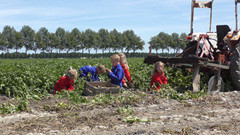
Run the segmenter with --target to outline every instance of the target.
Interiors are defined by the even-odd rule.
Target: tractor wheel
[[[194,46],[196,42],[189,42],[186,46],[184,50],[183,49],[184,54],[183,52],[182,58],[188,57],[189,54],[195,54],[196,50],[196,46],[194,49],[190,48],[192,49],[188,49],[193,46],[193,44]],[[184,51],[185,51],[186,52],[184,52]]]
[[[221,77],[220,76],[218,81],[217,78],[217,76],[215,75],[211,77],[208,83],[208,92],[217,91],[223,92],[224,90],[224,83]],[[219,86],[216,85],[219,83]]]
[[[239,91],[240,89],[240,62],[239,64],[240,60],[240,46],[239,44],[232,50],[232,54],[230,58],[230,70],[231,78],[233,82],[233,83]]]

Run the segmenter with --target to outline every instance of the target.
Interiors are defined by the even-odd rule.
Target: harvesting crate
[[[119,86],[112,84],[109,82],[86,82],[84,85],[84,87],[83,94],[87,96],[93,96],[97,94],[104,93],[110,93],[115,94],[113,93],[118,93],[120,88],[119,87]]]

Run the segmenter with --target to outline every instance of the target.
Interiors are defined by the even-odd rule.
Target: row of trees
[[[112,55],[116,53],[103,53],[105,54],[99,53],[96,54],[82,53],[77,52],[79,53],[70,52],[69,54],[65,53],[60,53],[62,54],[56,53],[45,53],[41,52],[43,53],[36,53],[38,54],[32,53],[33,54],[28,53],[27,55],[24,53],[1,53],[0,55],[0,59],[17,59],[15,58],[25,59],[32,58],[39,59],[44,58],[42,59],[49,58],[82,58],[82,59],[89,58],[110,58],[111,54]],[[134,52],[136,53],[130,52],[132,53],[125,53],[128,58],[137,58],[135,57],[142,58],[146,58],[149,54],[150,53]],[[160,55],[163,57],[172,57],[176,54],[170,54],[164,53]],[[152,55],[156,55],[156,53],[152,53]]]
[[[180,37],[178,33],[173,33],[170,35],[166,33],[162,32],[159,33],[159,34],[153,37],[151,37],[150,42],[147,43],[152,44],[152,49],[156,50],[157,55],[158,54],[158,50],[162,49],[162,54],[165,49],[168,51],[169,54],[170,49],[173,49],[173,52],[176,53],[180,50],[181,50],[185,49],[186,45],[186,42],[184,41],[186,38],[187,34],[186,33],[182,33],[181,32]]]
[[[116,52],[118,50],[124,51],[124,50],[128,52],[131,51],[135,52],[137,50],[143,50],[145,42],[141,38],[135,34],[133,30],[127,30],[123,32],[124,33],[119,32],[115,29],[109,32],[107,29],[100,28],[98,32],[88,29],[84,31],[80,31],[78,28],[74,28],[71,32],[66,31],[62,28],[58,28],[55,33],[50,32],[44,27],[40,28],[36,33],[31,27],[24,25],[20,31],[15,31],[14,27],[6,26],[3,29],[2,34],[0,31],[0,50],[5,51],[8,53],[10,49],[15,49],[17,55],[18,50],[25,46],[26,52],[25,50],[26,55],[29,50],[35,51],[35,55],[38,49],[42,52],[49,52],[52,54],[53,50],[58,50],[59,55],[63,51],[67,51],[67,55],[71,51],[76,52],[82,49],[82,54],[84,51],[84,49],[88,50],[89,55],[93,48],[94,51],[102,50],[103,55],[106,50],[110,51],[112,50]]]
[[[134,53],[138,50],[143,50],[145,42],[141,38],[135,34],[133,30],[127,30],[123,32],[119,32],[115,29],[109,32],[107,29],[100,28],[98,32],[88,29],[84,31],[80,31],[79,29],[75,28],[70,32],[63,29],[59,27],[54,33],[50,32],[44,27],[40,28],[36,33],[31,27],[24,25],[20,31],[15,31],[14,27],[6,26],[3,29],[2,34],[0,31],[0,50],[4,51],[9,53],[9,50],[14,49],[16,50],[16,57],[18,53],[18,50],[24,47],[26,56],[28,51],[34,51],[36,56],[37,49],[38,50],[44,53],[47,52],[51,54],[51,58],[54,50],[56,50],[60,56],[61,52],[64,51],[68,53],[73,51],[76,55],[79,50],[82,50],[82,55],[85,49],[90,54],[91,51],[95,50],[97,55],[97,50],[102,50],[103,55],[107,50],[110,54],[111,51],[117,52],[118,51],[125,52],[133,51]],[[169,52],[172,48],[174,53],[181,49],[185,49],[186,43],[182,39],[186,39],[186,33],[181,33],[180,36],[176,33],[168,34],[161,31],[159,34],[151,38],[148,43],[152,45],[152,49],[156,50],[157,55],[158,54],[158,50],[162,49],[162,54],[166,50]]]

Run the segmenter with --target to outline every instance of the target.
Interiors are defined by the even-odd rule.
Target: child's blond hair
[[[104,65],[99,65],[97,68],[102,71],[105,72],[106,70]]]
[[[70,68],[67,70],[66,75],[67,76],[70,78],[78,79],[77,78],[77,71],[74,69],[72,69],[71,65]]]
[[[121,59],[123,64],[128,67],[128,64],[126,60],[126,55],[124,53],[120,53],[117,55],[119,55]]]
[[[115,54],[110,57],[110,58],[119,62],[120,60],[120,56],[116,54]]]
[[[162,73],[159,74],[164,74],[165,68],[164,69],[164,64],[160,61],[159,61],[155,63],[154,68],[152,72],[153,75],[154,73],[159,72],[157,70],[157,66],[160,65],[162,66]]]

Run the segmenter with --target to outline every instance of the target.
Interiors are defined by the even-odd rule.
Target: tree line
[[[107,50],[109,54],[111,51],[115,52],[119,51],[124,52],[125,50],[128,54],[130,50],[134,53],[138,50],[143,50],[145,43],[140,37],[135,34],[133,30],[126,30],[121,33],[114,29],[112,31],[102,28],[96,32],[90,29],[84,30],[86,31],[81,31],[77,28],[72,29],[72,31],[67,31],[59,26],[55,32],[50,32],[44,27],[40,28],[37,32],[30,27],[31,26],[24,25],[20,31],[16,31],[15,28],[8,25],[4,27],[2,32],[0,32],[0,50],[9,53],[9,50],[16,50],[16,56],[18,59],[18,50],[25,47],[25,57],[27,57],[27,51],[34,51],[36,56],[37,56],[36,52],[39,51],[46,55],[45,51],[51,54],[51,59],[53,56],[53,51],[56,50],[59,56],[62,51],[66,51],[67,57],[70,52],[77,54],[78,51],[82,50],[82,54],[84,54],[84,50],[88,50],[89,55],[92,50],[96,51],[101,50],[103,55]],[[167,49],[169,54],[169,49],[176,49],[180,44],[182,49],[183,43],[179,39],[179,35],[176,33],[169,35],[161,31],[157,36],[151,37],[149,44],[152,44],[152,49],[156,49],[156,54],[158,49],[162,49],[162,54],[164,49]],[[182,32],[181,37],[185,36]]]
[[[76,58],[80,59],[97,58],[110,58],[113,54],[117,54],[115,52],[109,53],[103,53],[105,54],[100,53],[94,54],[96,53],[90,53],[92,54],[87,53],[83,53],[77,52],[78,53],[72,52],[68,53],[70,54],[65,53],[61,53],[61,54],[55,52],[51,54],[52,53],[43,53],[43,52],[35,54],[36,53],[28,53],[27,55],[24,53],[19,53],[12,52],[14,53],[0,53],[0,59],[16,59],[16,58],[20,59],[24,59],[33,58],[38,59],[55,58]],[[133,53],[133,52],[130,53],[124,52],[128,59],[129,58],[146,58],[149,54],[150,53],[141,52],[137,52]],[[166,53],[161,54],[162,57],[172,57],[176,55],[172,53],[169,54],[165,52]],[[152,53],[152,55],[157,55],[156,53]],[[119,53],[118,51],[117,53]]]
[[[148,42],[151,46],[152,44],[152,49],[157,51],[156,52],[158,55],[158,50],[162,49],[162,54],[165,49],[168,51],[168,55],[171,48],[172,50],[173,48],[173,53],[176,53],[180,51],[181,50],[185,49],[186,45],[185,38],[186,40],[187,35],[186,33],[182,33],[181,32],[180,37],[178,33],[173,33],[170,35],[164,32],[160,32],[159,34],[153,37],[152,36],[149,42]]]
[[[36,33],[31,27],[24,25],[20,31],[15,31],[14,27],[6,26],[3,29],[2,33],[0,33],[0,50],[5,51],[8,53],[10,49],[16,49],[16,54],[20,48],[25,47],[25,51],[26,55],[29,50],[35,51],[35,55],[38,49],[42,52],[48,52],[52,54],[53,50],[58,50],[59,54],[64,50],[67,54],[71,51],[76,52],[80,50],[84,51],[85,48],[89,54],[93,50],[97,52],[100,48],[103,54],[107,49],[110,53],[111,50],[115,51],[119,50],[123,51],[124,49],[128,52],[131,51],[135,52],[138,50],[142,50],[145,43],[140,37],[135,34],[133,30],[127,30],[123,32],[124,33],[119,32],[115,29],[109,32],[107,29],[100,28],[98,32],[88,29],[84,31],[80,31],[78,28],[74,28],[71,32],[66,31],[62,28],[58,27],[55,33],[50,32],[44,27],[40,28]]]

